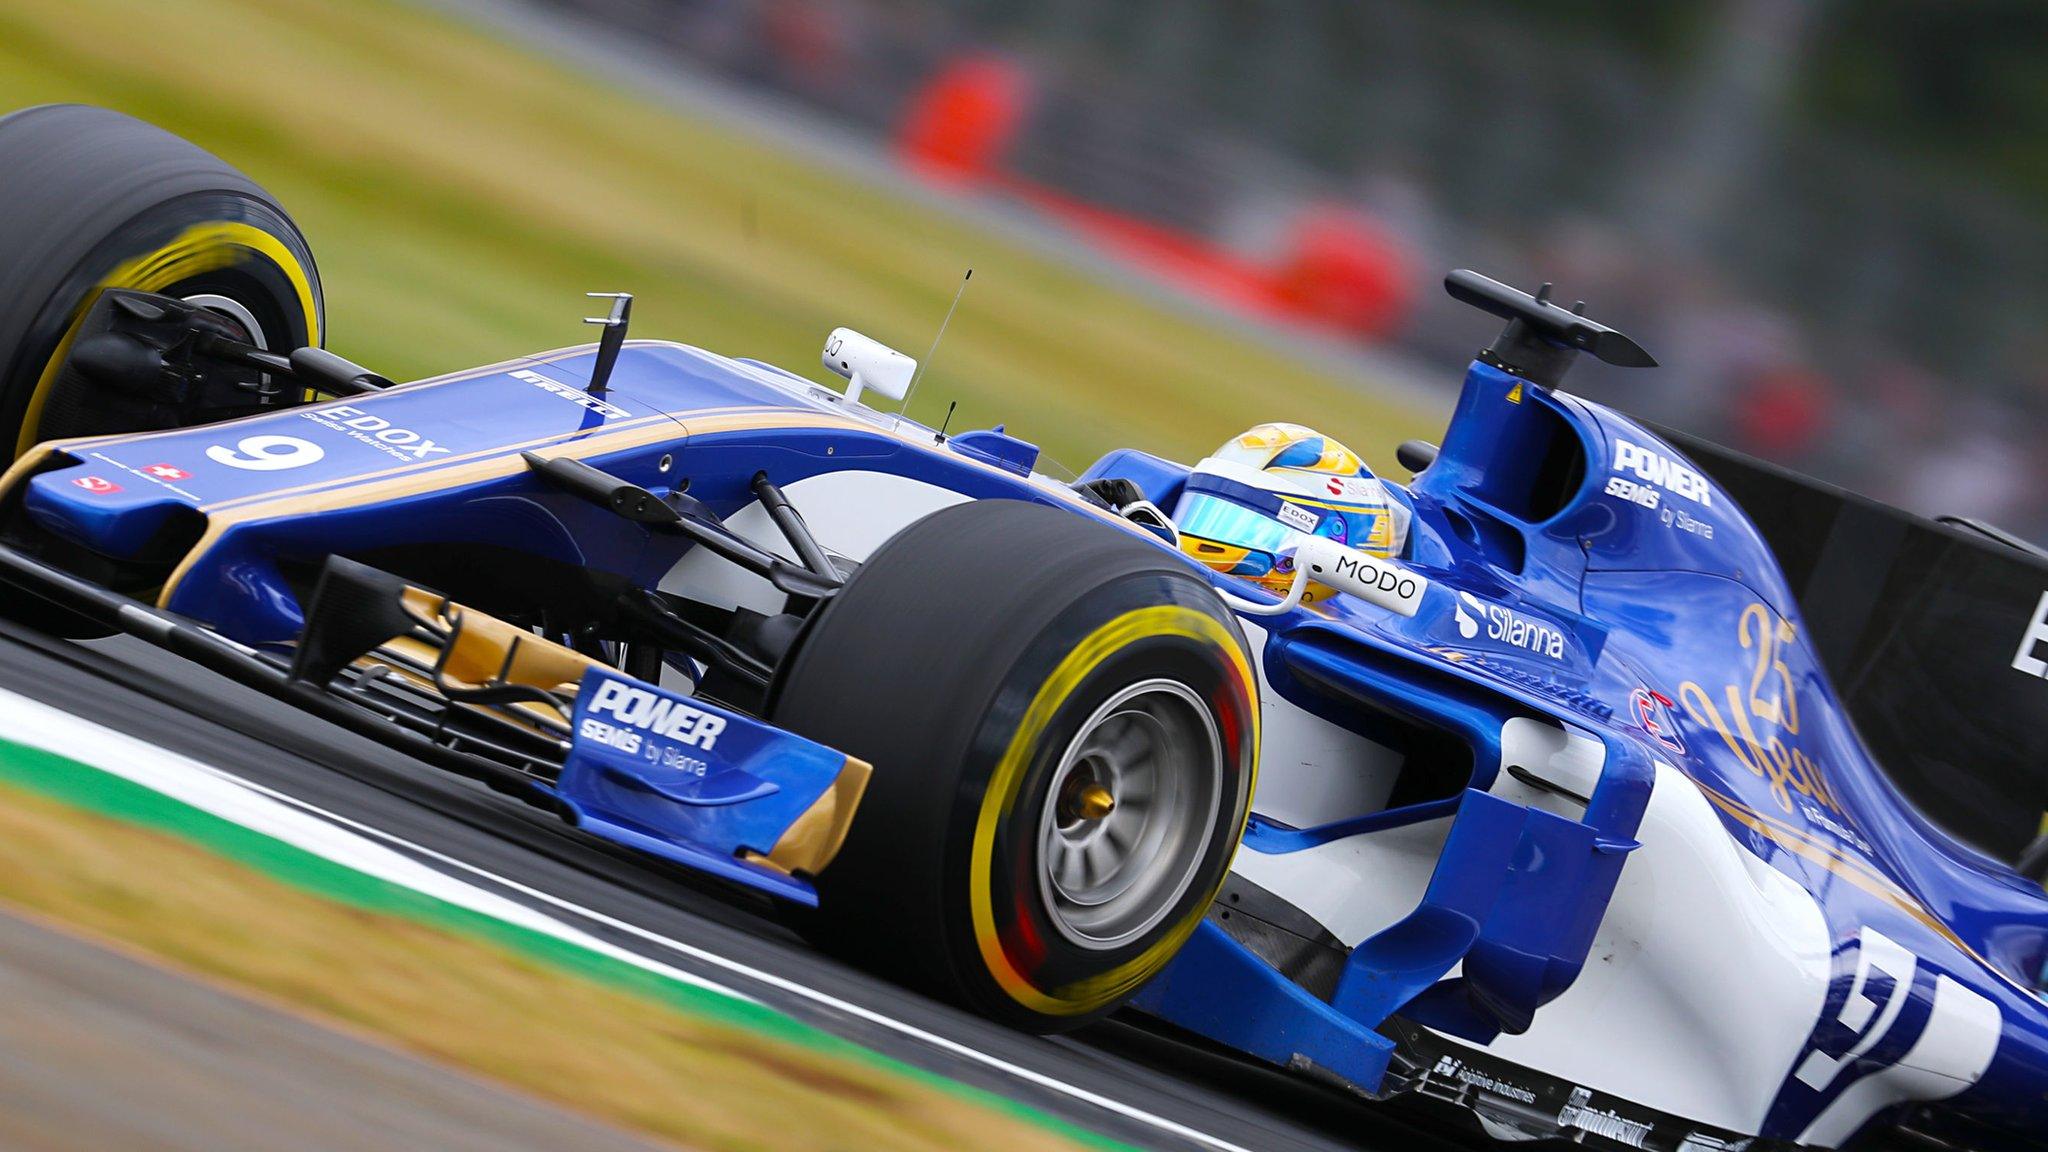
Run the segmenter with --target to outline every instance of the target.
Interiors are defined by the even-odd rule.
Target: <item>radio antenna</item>
[[[899,423],[906,413],[919,381],[928,368],[929,363],[939,344],[972,276],[972,268],[968,267],[936,334],[926,357],[920,361],[906,390],[904,398],[898,413]]]

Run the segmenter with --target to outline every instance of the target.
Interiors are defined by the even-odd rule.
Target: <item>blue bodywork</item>
[[[1405,618],[1342,596],[1323,613],[1299,610],[1272,630],[1266,672],[1285,696],[1341,696],[1456,730],[1476,752],[1477,772],[1464,796],[1319,830],[1252,827],[1246,840],[1278,852],[1389,824],[1457,814],[1422,906],[1352,952],[1332,1004],[1275,996],[1236,1007],[1238,1036],[1203,1020],[1216,953],[1243,949],[1211,924],[1140,1001],[1171,1019],[1269,1058],[1326,1059],[1254,1025],[1304,1013],[1347,1017],[1358,1045],[1393,1048],[1374,1028],[1395,1014],[1478,1043],[1521,1028],[1577,975],[1641,819],[1658,759],[1682,770],[1713,803],[1733,839],[1814,894],[1834,938],[1835,976],[1804,1055],[1848,1062],[1822,1092],[1790,1075],[1761,1135],[1791,1140],[1842,1093],[1901,1058],[1931,1025],[1938,985],[1951,980],[1996,1005],[2001,1031],[1994,1056],[1975,1085],[1949,1103],[1974,1121],[2015,1134],[2048,1132],[2048,1010],[2039,983],[2048,954],[2048,898],[2039,886],[1940,832],[1905,801],[1859,743],[1804,636],[1796,604],[1769,550],[1735,504],[1703,478],[1651,485],[1645,451],[1679,465],[1685,458],[1644,427],[1598,405],[1539,389],[1482,362],[1472,363],[1440,456],[1409,488],[1417,519],[1408,560],[1435,581],[1420,612]],[[1598,734],[1609,755],[1580,822],[1511,806],[1487,794],[1503,722],[1516,714],[1551,716]],[[1561,660],[1459,627],[1470,594],[1551,625]],[[1911,972],[1870,971],[1862,943],[1872,930],[1912,952]],[[1528,506],[1560,454],[1585,462],[1555,507]],[[1175,472],[1152,461],[1106,463],[1144,480],[1154,500],[1170,501]],[[1643,507],[1643,488],[1658,491],[1657,509]]]
[[[579,826],[606,838],[725,879],[741,881],[797,903],[816,904],[810,883],[750,864],[741,857],[746,850],[763,853],[831,788],[846,760],[840,753],[718,706],[594,668],[585,674],[571,722],[577,737],[553,792]]]
[[[1395,1047],[1384,1026],[1396,1017],[1478,1043],[1520,1031],[1578,977],[1636,839],[1661,762],[1683,773],[1710,799],[1735,844],[1814,894],[1834,939],[1835,977],[1808,1051],[1847,1067],[1818,1091],[1790,1074],[1762,1136],[1791,1140],[1837,1096],[1900,1058],[1943,1011],[1936,990],[1951,983],[1997,1008],[1999,1042],[1974,1086],[1942,1105],[2006,1133],[2048,1130],[2048,1013],[2037,984],[2048,955],[2048,900],[2039,887],[1943,835],[1898,795],[1859,743],[1804,636],[1797,605],[1769,550],[1738,508],[1659,437],[1619,414],[1473,362],[1438,459],[1407,490],[1415,515],[1404,562],[1430,581],[1418,613],[1405,617],[1346,596],[1265,619],[1264,673],[1273,690],[1306,708],[1369,728],[1377,716],[1447,734],[1472,753],[1462,791],[1318,829],[1254,819],[1246,841],[1278,853],[1373,829],[1451,816],[1451,830],[1423,900],[1408,916],[1353,949],[1330,999],[1310,995],[1208,923],[1137,1003],[1179,1025],[1275,1063],[1312,1064],[1368,1092],[1380,1089]],[[573,455],[661,495],[688,476],[688,494],[724,517],[754,501],[748,482],[764,469],[783,485],[842,469],[890,473],[977,498],[1027,499],[1103,516],[1064,487],[1030,475],[1035,449],[997,430],[940,441],[926,427],[853,408],[790,373],[669,343],[629,342],[601,401],[584,396],[591,350],[553,353],[341,401],[202,428],[63,444],[67,460],[28,480],[24,506],[42,528],[111,557],[137,556],[174,531],[197,533],[191,556],[167,577],[161,604],[257,649],[289,644],[306,625],[293,563],[404,544],[486,543],[652,587],[688,547],[547,487],[521,462],[520,451]],[[578,741],[557,791],[592,831],[805,902],[809,883],[743,861],[739,849],[765,850],[844,763],[838,753],[704,704],[724,725],[715,744],[622,752],[579,731],[609,678],[592,672],[577,705]],[[1504,725],[1516,717],[1552,718],[1597,736],[1607,756],[1577,819],[1492,796]],[[1125,477],[1170,509],[1187,469],[1129,450],[1108,455],[1083,478]],[[1873,932],[1911,952],[1910,972],[1880,972],[1863,950]],[[1236,595],[1261,595],[1218,575]]]

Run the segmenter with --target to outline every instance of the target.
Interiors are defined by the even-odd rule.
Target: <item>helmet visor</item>
[[[1179,506],[1177,521],[1181,533],[1218,543],[1262,553],[1275,554],[1292,543],[1299,533],[1266,514],[1222,498],[1202,493],[1188,493]]]

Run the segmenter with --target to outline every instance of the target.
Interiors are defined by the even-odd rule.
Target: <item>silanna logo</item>
[[[2048,652],[2048,592],[2043,592],[2011,662],[2011,667],[2028,675],[2048,680],[2048,660],[2044,660],[2042,653]]]
[[[1564,635],[1557,629],[1526,618],[1508,608],[1485,601],[1462,590],[1453,605],[1457,626],[1464,639],[1475,639],[1483,626],[1489,639],[1556,660],[1564,660]],[[1466,605],[1478,616],[1466,614]]]

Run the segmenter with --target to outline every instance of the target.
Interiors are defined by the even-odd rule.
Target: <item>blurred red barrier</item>
[[[971,182],[995,173],[1026,115],[1035,90],[1030,77],[1022,67],[1002,57],[972,53],[942,68],[912,99],[898,134],[898,155],[904,163],[927,178],[952,183]]]
[[[1008,172],[1004,160],[1032,112],[1037,90],[1030,72],[1013,60],[984,53],[969,53],[941,66],[909,102],[896,142],[899,161],[923,178],[956,189],[978,187],[996,191],[1079,233],[1100,250],[1222,306],[1262,318],[1298,323],[1375,342],[1399,332],[1414,307],[1415,263],[1399,239],[1362,212],[1341,205],[1315,204],[1304,208],[1290,224],[1285,249],[1275,258],[1250,258],[1194,232],[1159,224]]]

